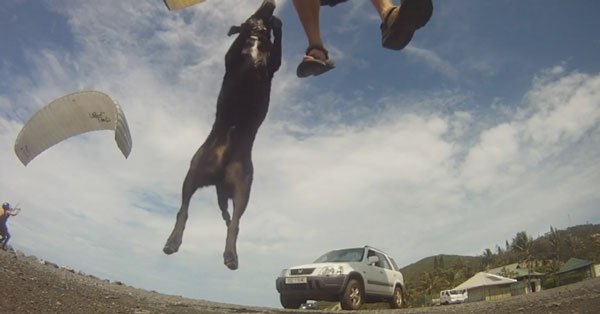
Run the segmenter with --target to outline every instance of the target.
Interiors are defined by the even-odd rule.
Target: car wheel
[[[400,286],[396,286],[392,297],[389,302],[390,308],[395,309],[401,308],[404,305],[403,292]]]
[[[363,302],[364,295],[364,291],[361,283],[354,279],[350,279],[343,293],[340,301],[342,309],[347,310],[358,310],[361,306]]]
[[[280,302],[282,306],[286,309],[299,309],[302,304],[306,302],[306,300],[297,299],[287,298],[283,296],[280,295]]]

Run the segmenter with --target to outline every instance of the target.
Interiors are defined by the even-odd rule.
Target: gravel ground
[[[25,256],[19,252],[0,250],[0,314],[52,313],[87,314],[91,313],[166,314],[203,313],[297,313],[306,311],[294,311],[271,308],[249,307],[189,299],[178,296],[171,296],[134,288],[118,282],[110,282],[63,267],[48,262],[44,262],[33,256]],[[401,313],[405,314],[472,313],[480,314],[505,313],[550,314],[600,314],[600,277],[579,283],[543,291],[536,294],[509,298],[503,300],[413,309],[361,311],[355,313]],[[325,313],[320,311],[308,311],[312,313]]]

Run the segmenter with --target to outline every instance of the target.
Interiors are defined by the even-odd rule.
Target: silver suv
[[[314,263],[296,266],[283,270],[276,281],[276,288],[279,293],[282,306],[287,309],[297,309],[308,300],[325,301],[339,301],[343,310],[357,310],[364,303],[387,301],[391,308],[399,308],[403,306],[405,289],[403,278],[395,261],[387,254],[380,250],[369,246],[359,248],[351,248],[331,251],[318,258]]]

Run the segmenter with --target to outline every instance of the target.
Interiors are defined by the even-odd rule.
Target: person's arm
[[[22,208],[14,208],[6,212],[10,215],[13,216],[14,216],[18,215],[21,209]]]

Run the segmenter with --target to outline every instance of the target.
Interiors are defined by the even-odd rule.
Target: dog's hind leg
[[[216,189],[219,207],[222,213],[223,220],[225,221],[227,227],[228,226],[230,225],[231,219],[230,215],[228,211],[228,201],[229,199],[227,191],[225,185],[222,183],[218,184],[216,184]]]
[[[182,203],[177,215],[175,226],[162,251],[167,254],[171,254],[177,252],[181,244],[186,222],[188,218],[188,210],[191,198],[198,188],[214,184],[214,174],[217,170],[220,164],[220,158],[209,158],[209,156],[214,156],[216,149],[211,146],[202,145],[192,159],[190,167],[184,181],[182,189]]]
[[[233,213],[231,221],[228,226],[225,250],[223,255],[224,257],[224,264],[232,270],[238,269],[238,259],[236,245],[239,229],[240,220],[247,206],[249,199],[253,171],[251,161],[249,165],[242,165],[240,162],[229,165],[227,170],[228,176],[233,182],[229,181],[232,185]]]
[[[182,242],[183,234],[188,216],[188,209],[190,202],[192,196],[198,188],[210,185],[215,185],[216,178],[222,170],[223,159],[230,144],[232,127],[227,131],[224,138],[219,136],[220,133],[214,127],[210,135],[202,146],[198,150],[192,159],[188,172],[185,178],[182,190],[182,201],[180,209],[177,215],[175,226],[163,249],[166,254],[176,253]]]
[[[188,216],[188,210],[191,198],[194,193],[200,186],[197,181],[196,176],[191,167],[185,178],[182,190],[182,201],[180,209],[177,214],[175,226],[162,251],[167,254],[171,254],[177,252],[182,242],[183,234]]]

